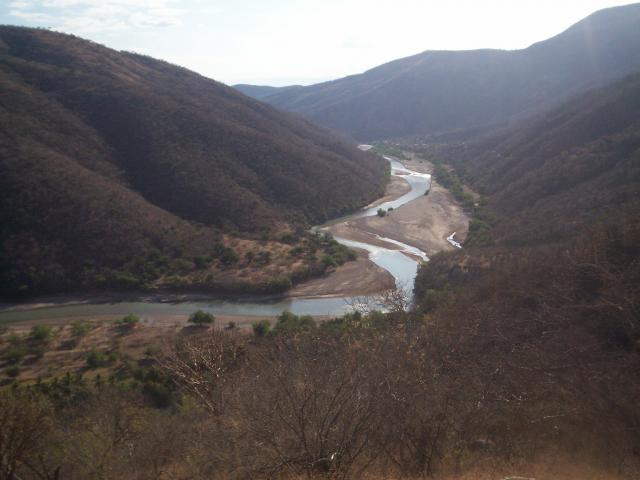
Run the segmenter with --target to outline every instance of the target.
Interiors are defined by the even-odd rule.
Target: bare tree
[[[210,330],[206,334],[194,336],[179,338],[171,345],[167,346],[157,358],[161,367],[165,369],[179,386],[194,397],[212,413],[216,415],[220,414],[225,403],[226,388],[233,382],[233,376],[229,374],[239,366],[243,359],[245,350],[239,336],[233,332],[217,330]]]
[[[51,406],[45,399],[32,392],[21,390],[4,390],[0,391],[0,480],[17,480],[19,472],[32,460],[36,458],[42,445],[43,438],[51,429]]]
[[[277,338],[272,348],[261,353],[251,364],[250,373],[241,395],[242,415],[247,421],[248,435],[257,450],[245,460],[250,470],[268,478],[278,474],[288,473],[310,477],[345,478],[349,475],[357,478],[373,459],[367,455],[377,425],[375,385],[371,383],[366,363],[360,345],[345,338],[305,336]]]

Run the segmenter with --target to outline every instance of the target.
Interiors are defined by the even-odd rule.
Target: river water
[[[116,315],[135,314],[139,316],[190,314],[198,310],[208,311],[216,315],[260,316],[277,316],[284,310],[288,310],[298,315],[320,315],[337,316],[346,313],[358,299],[348,297],[314,298],[287,298],[275,300],[224,300],[218,299],[176,302],[162,302],[151,298],[148,300],[95,303],[76,303],[60,305],[47,305],[34,308],[8,305],[0,308],[0,323],[68,317],[81,317],[110,314]],[[398,246],[401,250],[388,249],[369,244],[336,237],[337,241],[347,246],[364,249],[369,252],[369,257],[373,262],[391,273],[395,279],[397,286],[408,291],[412,289],[420,259],[427,260],[426,254],[415,247],[392,239],[377,237]],[[390,162],[392,175],[401,177],[409,183],[411,190],[399,198],[371,208],[364,209],[351,215],[334,220],[325,225],[316,228],[320,230],[324,227],[359,218],[376,215],[379,209],[397,208],[425,194],[431,185],[431,176],[410,170],[396,160],[389,157],[384,157]]]

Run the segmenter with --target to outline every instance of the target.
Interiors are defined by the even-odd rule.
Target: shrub
[[[210,261],[209,257],[201,256],[202,255],[194,257],[194,262],[196,269],[200,270],[204,269],[209,265]]]
[[[83,337],[87,335],[89,331],[93,328],[91,323],[80,320],[74,320],[71,325],[71,333],[72,337],[78,339]]]
[[[45,347],[41,345],[36,345],[38,346],[34,346],[29,349],[29,353],[39,359],[43,357],[45,353]]]
[[[131,329],[132,329],[138,324],[140,320],[137,316],[132,314],[128,314],[115,322],[115,324],[124,328]]]
[[[87,366],[91,369],[93,369],[107,365],[111,360],[104,352],[97,349],[94,346],[86,355],[85,359]]]
[[[279,277],[272,280],[268,283],[267,288],[269,292],[283,292],[289,290],[292,286],[292,282],[290,278],[286,277]]]
[[[40,342],[47,342],[51,339],[52,329],[49,325],[37,325],[33,326],[30,332],[30,337],[33,341]]]
[[[24,345],[14,345],[8,349],[5,353],[4,357],[6,361],[10,364],[17,364],[21,362],[27,353],[27,350]]]
[[[18,377],[21,371],[19,366],[17,365],[13,365],[6,369],[6,373],[8,377],[14,378]]]
[[[387,215],[387,213],[384,209],[380,208],[379,208],[377,212],[377,214],[379,217],[383,217]]]
[[[190,315],[188,322],[193,323],[199,325],[208,324],[212,324],[215,320],[215,316],[210,313],[202,311],[203,310],[199,310]]]
[[[329,255],[324,255],[321,261],[325,268],[329,268],[337,266],[337,263],[333,256]]]
[[[277,322],[274,328],[274,333],[293,333],[312,330],[315,326],[315,323],[312,317],[308,315],[302,316],[298,316],[286,310],[277,318]]]
[[[257,337],[265,337],[269,334],[271,329],[271,323],[267,320],[260,320],[262,321],[254,322],[252,326],[254,335]]]
[[[10,345],[15,346],[20,346],[24,344],[24,340],[23,337],[17,334],[13,333],[12,333],[8,336],[7,340]]]
[[[220,260],[224,265],[228,265],[239,262],[239,257],[237,253],[232,248],[226,247],[220,256]]]

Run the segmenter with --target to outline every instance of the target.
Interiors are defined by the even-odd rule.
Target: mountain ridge
[[[489,125],[500,125],[542,110],[586,89],[604,84],[640,68],[640,3],[598,11],[553,37],[521,50],[482,49],[466,51],[427,51],[387,63],[348,77],[301,88],[278,90],[260,98],[278,107],[300,114],[316,122],[364,141],[414,135],[431,135]]]

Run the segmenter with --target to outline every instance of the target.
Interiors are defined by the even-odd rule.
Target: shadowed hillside
[[[640,69],[640,3],[627,6],[602,10],[588,17],[557,36],[522,50],[429,51],[388,63],[358,75],[306,87],[281,89],[269,94],[261,89],[260,98],[276,106],[301,114],[314,121],[364,140],[442,133],[500,124],[538,111],[586,89]],[[240,90],[252,95],[255,91],[239,85]]]
[[[612,224],[623,223],[640,212],[640,75],[633,75],[612,85],[583,94],[549,113],[531,120],[499,136],[475,143],[458,145],[445,151],[445,156],[472,185],[487,197],[489,209],[493,210],[500,220],[494,228],[493,236],[495,241],[535,244],[539,242],[561,240],[573,236],[598,223]]]
[[[126,280],[114,282],[117,286],[144,283],[174,270],[167,265],[186,254],[188,259],[224,256],[225,248],[213,246],[230,241],[227,235],[275,240],[293,230],[291,226],[319,222],[367,203],[381,193],[387,176],[385,162],[310,124],[239,94],[235,90],[179,67],[142,56],[118,52],[75,37],[46,31],[14,27],[0,27],[0,196],[2,200],[0,271],[4,293],[60,290],[72,285],[94,286],[135,259],[146,267],[127,267]],[[287,275],[292,272],[274,271],[274,275]]]

